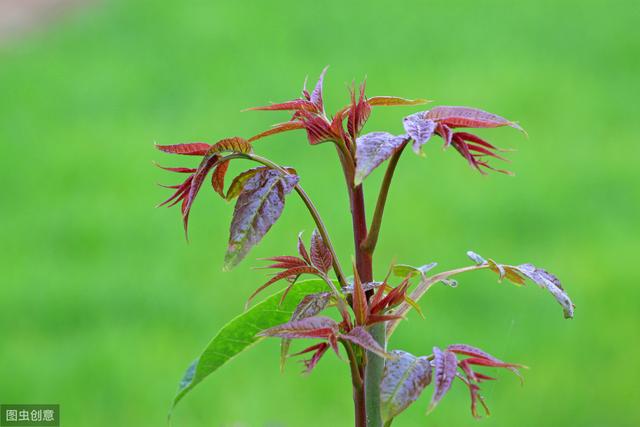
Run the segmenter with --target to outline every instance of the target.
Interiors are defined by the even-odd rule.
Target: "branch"
[[[339,282],[343,287],[347,286],[347,282],[332,243],[329,237],[328,232],[315,206],[307,194],[299,184],[296,184],[294,188],[297,193],[301,198],[311,215],[325,243],[333,258],[333,267]],[[225,157],[225,159],[240,158],[244,158],[252,160],[262,164],[268,167],[279,171],[284,174],[290,174],[285,169],[268,159],[258,155],[243,153],[234,153]]]
[[[384,212],[389,189],[397,164],[404,149],[408,143],[408,139],[390,159],[382,182],[375,210],[366,240],[362,243],[362,249],[369,254],[373,254],[376,246]]]
[[[450,277],[461,273],[489,268],[490,264],[483,264],[481,265],[476,265],[455,269],[440,273],[421,281],[414,291],[411,293],[410,298],[416,302],[429,290],[432,285]],[[404,302],[392,314],[397,315],[404,317],[411,307],[408,303]],[[387,322],[387,339],[394,332],[401,318]]]

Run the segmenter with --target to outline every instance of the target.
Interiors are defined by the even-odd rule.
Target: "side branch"
[[[370,255],[374,252],[378,239],[383,216],[389,189],[396,167],[402,153],[408,142],[407,140],[390,159],[382,182],[376,206],[372,220],[366,240],[362,243],[362,249]]]
[[[300,197],[310,213],[315,223],[317,228],[333,258],[333,267],[340,285],[344,287],[348,285],[332,243],[329,237],[328,232],[323,222],[317,209],[307,194],[299,184],[296,184],[294,188],[296,192]],[[277,170],[284,174],[288,174],[288,172],[280,166],[268,159],[254,154],[235,153],[226,157],[227,159],[235,157],[246,158],[255,161],[273,169]]]
[[[411,294],[410,297],[413,301],[417,302],[430,288],[433,285],[452,276],[465,272],[485,269],[490,267],[489,263],[480,265],[475,265],[456,269],[440,273],[421,281]],[[404,317],[412,307],[408,303],[404,302],[392,314],[397,315]],[[401,318],[387,322],[386,328],[387,334],[387,339],[394,332]]]

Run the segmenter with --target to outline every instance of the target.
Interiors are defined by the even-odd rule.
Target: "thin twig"
[[[410,297],[413,301],[417,302],[430,288],[434,284],[454,275],[470,271],[485,269],[490,267],[489,263],[488,264],[475,265],[456,269],[440,273],[421,281],[411,294]],[[411,307],[408,303],[404,302],[392,314],[397,315],[404,317]],[[394,332],[401,318],[387,322],[387,339]]]
[[[369,254],[373,254],[377,243],[389,189],[396,167],[402,153],[408,142],[408,139],[393,155],[390,159],[382,182],[374,213],[367,237],[362,245],[362,249]]]

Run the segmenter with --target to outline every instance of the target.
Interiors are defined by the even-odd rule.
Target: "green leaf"
[[[178,391],[172,404],[169,416],[178,402],[200,382],[236,356],[264,338],[256,336],[258,333],[272,327],[289,321],[295,308],[306,295],[326,290],[327,284],[321,279],[312,279],[299,282],[295,287],[290,290],[286,299],[280,304],[281,297],[283,290],[269,297],[265,300],[249,309],[226,324],[209,343],[204,351],[189,367],[179,385]]]

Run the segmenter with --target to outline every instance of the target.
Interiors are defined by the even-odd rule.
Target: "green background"
[[[528,140],[509,128],[480,133],[500,146],[518,148],[510,156],[516,177],[476,174],[454,150],[442,151],[439,139],[428,145],[426,159],[406,152],[392,187],[375,269],[381,276],[391,261],[416,264],[438,261],[444,269],[467,265],[467,249],[506,263],[533,262],[559,275],[577,306],[575,320],[563,320],[560,307],[534,284],[524,289],[498,283],[488,271],[461,277],[459,288],[436,287],[421,303],[427,320],[412,316],[389,346],[427,355],[433,346],[461,342],[479,346],[504,359],[529,364],[524,387],[506,373],[484,389],[493,416],[477,423],[469,414],[468,391],[458,383],[433,414],[425,417],[428,393],[396,421],[398,426],[640,426],[638,360],[640,202],[638,103],[640,64],[639,5],[637,1],[606,1],[283,1],[237,2],[112,1],[92,6],[0,49],[0,249],[0,400],[4,403],[60,403],[65,426],[162,426],[180,375],[219,327],[240,311],[247,296],[264,280],[264,272],[250,269],[257,257],[292,253],[297,231],[313,229],[302,203],[291,197],[282,217],[259,247],[234,271],[222,274],[221,268],[232,208],[207,190],[199,197],[191,217],[191,243],[185,242],[177,209],[153,209],[169,193],[154,183],[175,183],[181,177],[152,167],[152,159],[171,166],[192,164],[191,159],[172,157],[155,151],[152,144],[217,139],[232,135],[249,136],[289,117],[286,113],[239,112],[246,107],[297,97],[305,75],[313,82],[324,65],[331,64],[324,87],[330,111],[344,105],[351,80],[367,77],[368,94],[430,98],[442,105],[471,105],[518,120],[529,132]],[[329,356],[306,378],[294,362],[280,375],[277,341],[255,347],[200,385],[176,410],[175,426],[352,426],[347,364]],[[334,151],[328,144],[310,148],[301,132],[261,140],[255,150],[279,162],[296,167],[327,223],[344,264],[348,264],[352,251],[346,194]],[[401,118],[418,108],[377,109],[365,129],[401,132]],[[370,208],[382,174],[379,170],[365,182]]]

